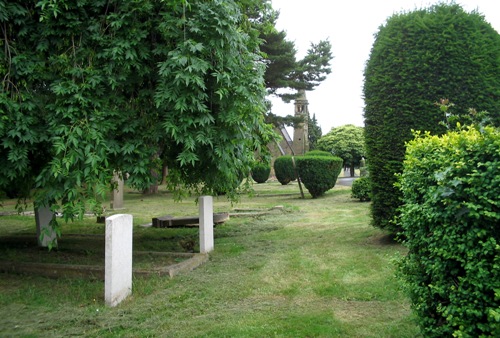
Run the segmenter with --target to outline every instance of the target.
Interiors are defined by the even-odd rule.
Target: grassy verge
[[[215,229],[215,250],[208,263],[193,271],[172,279],[155,277],[134,279],[133,296],[115,308],[104,307],[104,282],[66,279],[53,280],[39,277],[0,274],[0,330],[3,336],[59,336],[82,335],[92,337],[140,337],[153,336],[186,337],[414,337],[419,333],[411,317],[408,301],[398,288],[391,262],[393,257],[404,252],[403,248],[389,240],[385,234],[369,225],[368,204],[351,199],[349,188],[337,186],[320,199],[300,199],[297,185],[281,186],[278,182],[254,186],[257,194],[253,197],[243,197],[237,208],[266,208],[282,205],[286,212],[258,217],[233,218]],[[147,197],[131,191],[125,195],[125,213],[134,214],[134,243],[149,243],[156,250],[163,250],[182,238],[197,235],[194,229],[154,229],[140,227],[153,217],[168,214],[176,216],[196,215],[198,207],[190,200],[174,204],[168,194]],[[34,234],[33,218],[18,216],[1,216],[0,221],[0,236]],[[63,226],[63,233],[102,233],[102,225],[95,224],[95,218]],[[215,211],[230,211],[233,207],[223,198],[216,198],[214,205]]]

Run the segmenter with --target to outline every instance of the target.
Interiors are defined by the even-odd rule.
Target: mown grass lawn
[[[50,337],[79,335],[93,337],[411,337],[418,336],[418,329],[413,321],[408,300],[398,287],[392,260],[405,252],[404,248],[390,240],[387,235],[370,225],[369,205],[352,199],[348,187],[337,186],[320,199],[311,199],[306,191],[306,199],[301,199],[296,183],[286,186],[273,182],[254,186],[256,193],[253,197],[243,196],[239,204],[231,205],[222,197],[214,200],[214,211],[229,211],[233,208],[266,208],[281,205],[286,212],[257,217],[234,217],[215,228],[215,250],[210,256],[209,262],[195,270],[170,279],[165,277],[133,278],[133,296],[114,309],[104,306],[104,285],[102,281],[75,279],[50,279],[41,277],[0,274],[0,336]],[[167,251],[184,238],[197,238],[197,229],[161,229],[145,228],[140,225],[150,222],[152,217],[168,214],[176,216],[196,215],[198,206],[191,199],[175,204],[168,193],[148,197],[129,190],[125,196],[125,212],[134,215],[134,242],[152,243],[154,249]],[[26,216],[1,216],[0,221],[0,237],[35,234],[34,219]],[[104,226],[96,224],[94,217],[63,226],[63,234],[76,233],[103,233]],[[4,201],[4,211],[12,207],[12,201]]]

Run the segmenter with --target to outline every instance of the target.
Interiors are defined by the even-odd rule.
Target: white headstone
[[[117,210],[118,209],[122,209],[124,204],[123,203],[123,198],[124,182],[123,180],[117,172],[114,173],[113,181],[117,183],[117,187],[113,191],[113,193],[111,205],[111,209]]]
[[[105,258],[105,303],[109,306],[113,307],[117,305],[129,295],[132,293],[132,249],[133,227],[133,216],[125,214],[117,214],[106,218]]]
[[[213,219],[213,196],[201,196],[199,199],[199,217],[200,253],[206,253],[210,252],[214,250],[214,233],[213,228],[214,224]]]
[[[55,216],[50,207],[45,207],[41,207],[35,208],[35,216],[37,233],[38,245],[42,247],[48,247],[51,242],[53,247],[57,247],[57,237],[56,233],[50,224],[50,223],[54,218]]]

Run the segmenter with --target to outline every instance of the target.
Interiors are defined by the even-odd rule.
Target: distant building
[[[293,143],[292,145],[295,155],[302,155],[309,151],[308,124],[309,117],[308,104],[307,98],[304,90],[299,90],[299,97],[295,101],[295,117],[301,117],[305,121],[295,126],[293,136]]]

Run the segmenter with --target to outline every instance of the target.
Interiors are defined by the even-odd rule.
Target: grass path
[[[134,279],[134,295],[116,308],[106,308],[103,303],[103,282],[76,280],[54,280],[24,276],[0,275],[0,331],[2,336],[63,336],[80,335],[92,337],[367,337],[415,337],[419,333],[411,317],[408,301],[398,289],[391,260],[405,251],[402,247],[388,240],[385,234],[369,225],[368,204],[357,202],[350,198],[350,188],[336,187],[322,198],[301,200],[298,196],[275,196],[276,192],[283,193],[292,188],[271,184],[255,187],[263,195],[251,198],[244,197],[239,207],[266,207],[283,204],[287,213],[256,218],[234,218],[215,229],[215,251],[206,265],[171,280],[166,278]],[[230,206],[224,200],[217,200],[214,208],[227,211]],[[125,203],[133,210],[139,201],[136,195],[132,195]],[[157,210],[158,206],[153,201],[142,201],[151,204],[150,210]],[[138,223],[147,218],[138,212]],[[6,227],[0,219],[0,230]]]

